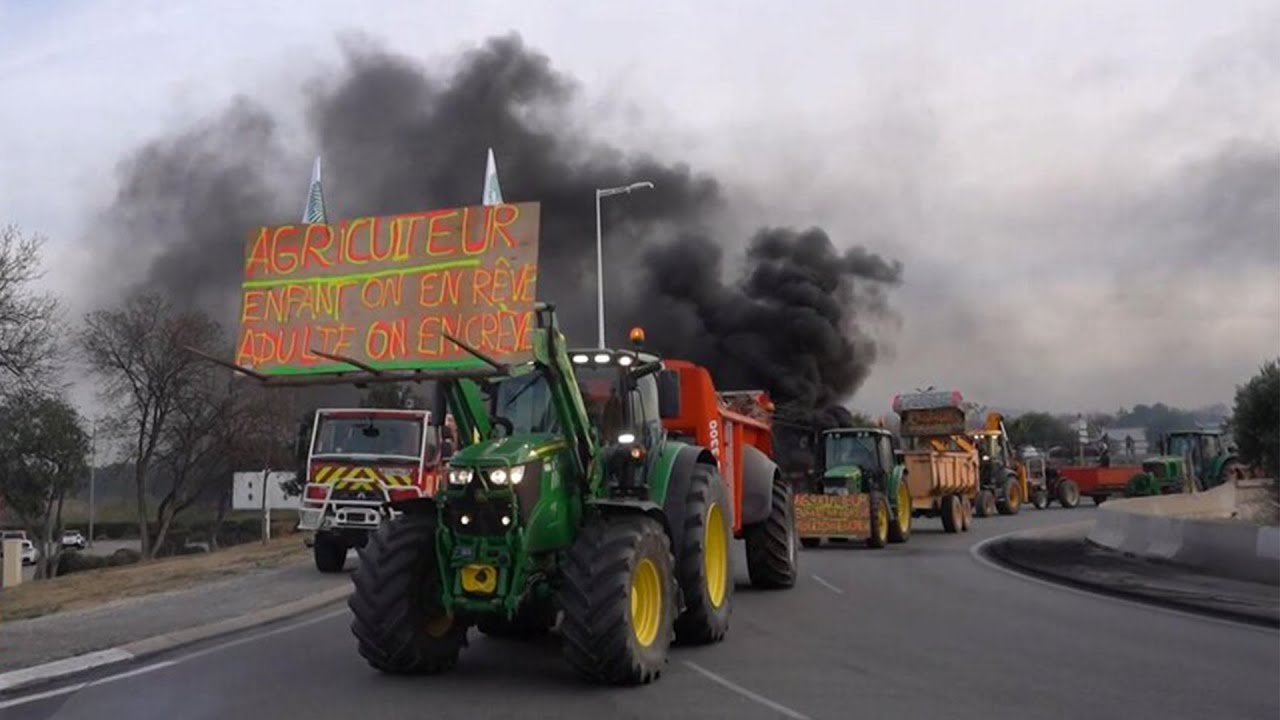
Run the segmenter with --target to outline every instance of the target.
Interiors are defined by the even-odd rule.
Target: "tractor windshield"
[[[498,384],[496,393],[494,415],[511,421],[513,434],[548,433],[560,433],[560,424],[550,389],[545,377],[537,372],[501,380]]]
[[[622,394],[622,371],[619,367],[606,367],[596,368],[577,368],[575,373],[584,404],[592,427],[598,431],[602,442],[609,442],[628,429],[625,404]]]
[[[601,443],[612,443],[623,433],[631,433],[647,444],[657,437],[661,422],[659,417],[656,379],[651,375],[638,378],[633,389],[623,396],[623,384],[625,369],[617,367],[577,367],[575,373],[590,423],[598,431]]]
[[[368,455],[404,457],[416,459],[422,457],[423,421],[415,418],[322,416],[312,451],[314,456],[333,455]]]
[[[829,468],[853,465],[864,468],[875,469],[879,468],[875,438],[868,435],[833,435],[826,435],[825,460],[825,466]]]

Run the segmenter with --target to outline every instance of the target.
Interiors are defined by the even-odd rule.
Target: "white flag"
[[[489,147],[483,190],[483,205],[495,205],[503,203],[498,177],[495,158],[492,149]]]
[[[321,182],[321,176],[322,170],[321,159],[318,155],[314,162],[313,172],[302,220],[305,223],[325,223],[327,220]]]

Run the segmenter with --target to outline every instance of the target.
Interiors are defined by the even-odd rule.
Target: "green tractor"
[[[824,431],[821,436],[821,473],[809,483],[808,494],[822,495],[867,496],[868,519],[867,532],[853,534],[866,536],[866,545],[872,548],[882,548],[889,543],[902,543],[908,540],[911,532],[912,500],[905,478],[896,438],[884,428],[837,428]],[[801,530],[801,544],[807,548],[818,547],[826,536],[819,531],[809,532]],[[797,525],[803,527],[805,521],[798,516]],[[798,505],[804,499],[797,493]]]
[[[1159,457],[1149,458],[1142,463],[1142,472],[1134,475],[1126,484],[1125,497],[1141,497],[1182,492],[1187,484],[1186,465],[1182,457],[1170,456]]]
[[[551,306],[539,303],[535,311],[531,361],[506,367],[450,337],[488,367],[434,373],[439,397],[433,419],[452,413],[462,442],[434,496],[392,503],[393,518],[378,529],[361,552],[350,604],[359,653],[376,669],[395,674],[443,672],[455,665],[472,626],[489,635],[535,637],[558,627],[564,653],[570,665],[592,682],[620,685],[647,683],[661,675],[671,642],[718,642],[727,632],[734,581],[728,549],[737,502],[777,504],[779,493],[765,487],[766,498],[731,498],[709,450],[668,437],[661,420],[680,414],[679,380],[657,357],[637,350],[567,352]],[[782,572],[752,572],[753,583],[788,588],[795,580],[794,551]]]
[[[1244,468],[1233,448],[1224,441],[1223,432],[1216,430],[1184,430],[1167,433],[1160,441],[1162,455],[1144,460],[1142,472],[1133,476],[1126,485],[1126,496],[1130,497],[1183,492],[1186,488],[1193,487],[1198,490],[1207,490],[1225,483],[1230,479],[1245,476]]]

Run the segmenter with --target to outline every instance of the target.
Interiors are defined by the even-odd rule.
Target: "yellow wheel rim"
[[[638,643],[646,648],[651,645],[657,637],[663,610],[662,583],[656,566],[649,558],[642,558],[632,573],[630,596],[632,628]]]
[[[882,540],[887,537],[888,531],[889,514],[887,501],[883,501],[877,506],[876,517],[876,524],[875,531],[877,539]]]
[[[719,504],[711,504],[707,514],[704,543],[704,571],[709,601],[713,607],[718,608],[724,603],[728,578],[728,549],[724,529],[723,515]]]
[[[911,517],[911,499],[908,490],[904,483],[898,486],[898,496],[897,519],[899,530],[904,532],[909,528]]]

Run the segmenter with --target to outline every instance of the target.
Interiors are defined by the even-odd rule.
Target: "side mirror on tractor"
[[[659,413],[661,419],[675,418],[681,416],[680,379],[678,371],[672,370],[664,370],[659,373],[657,378]]]

